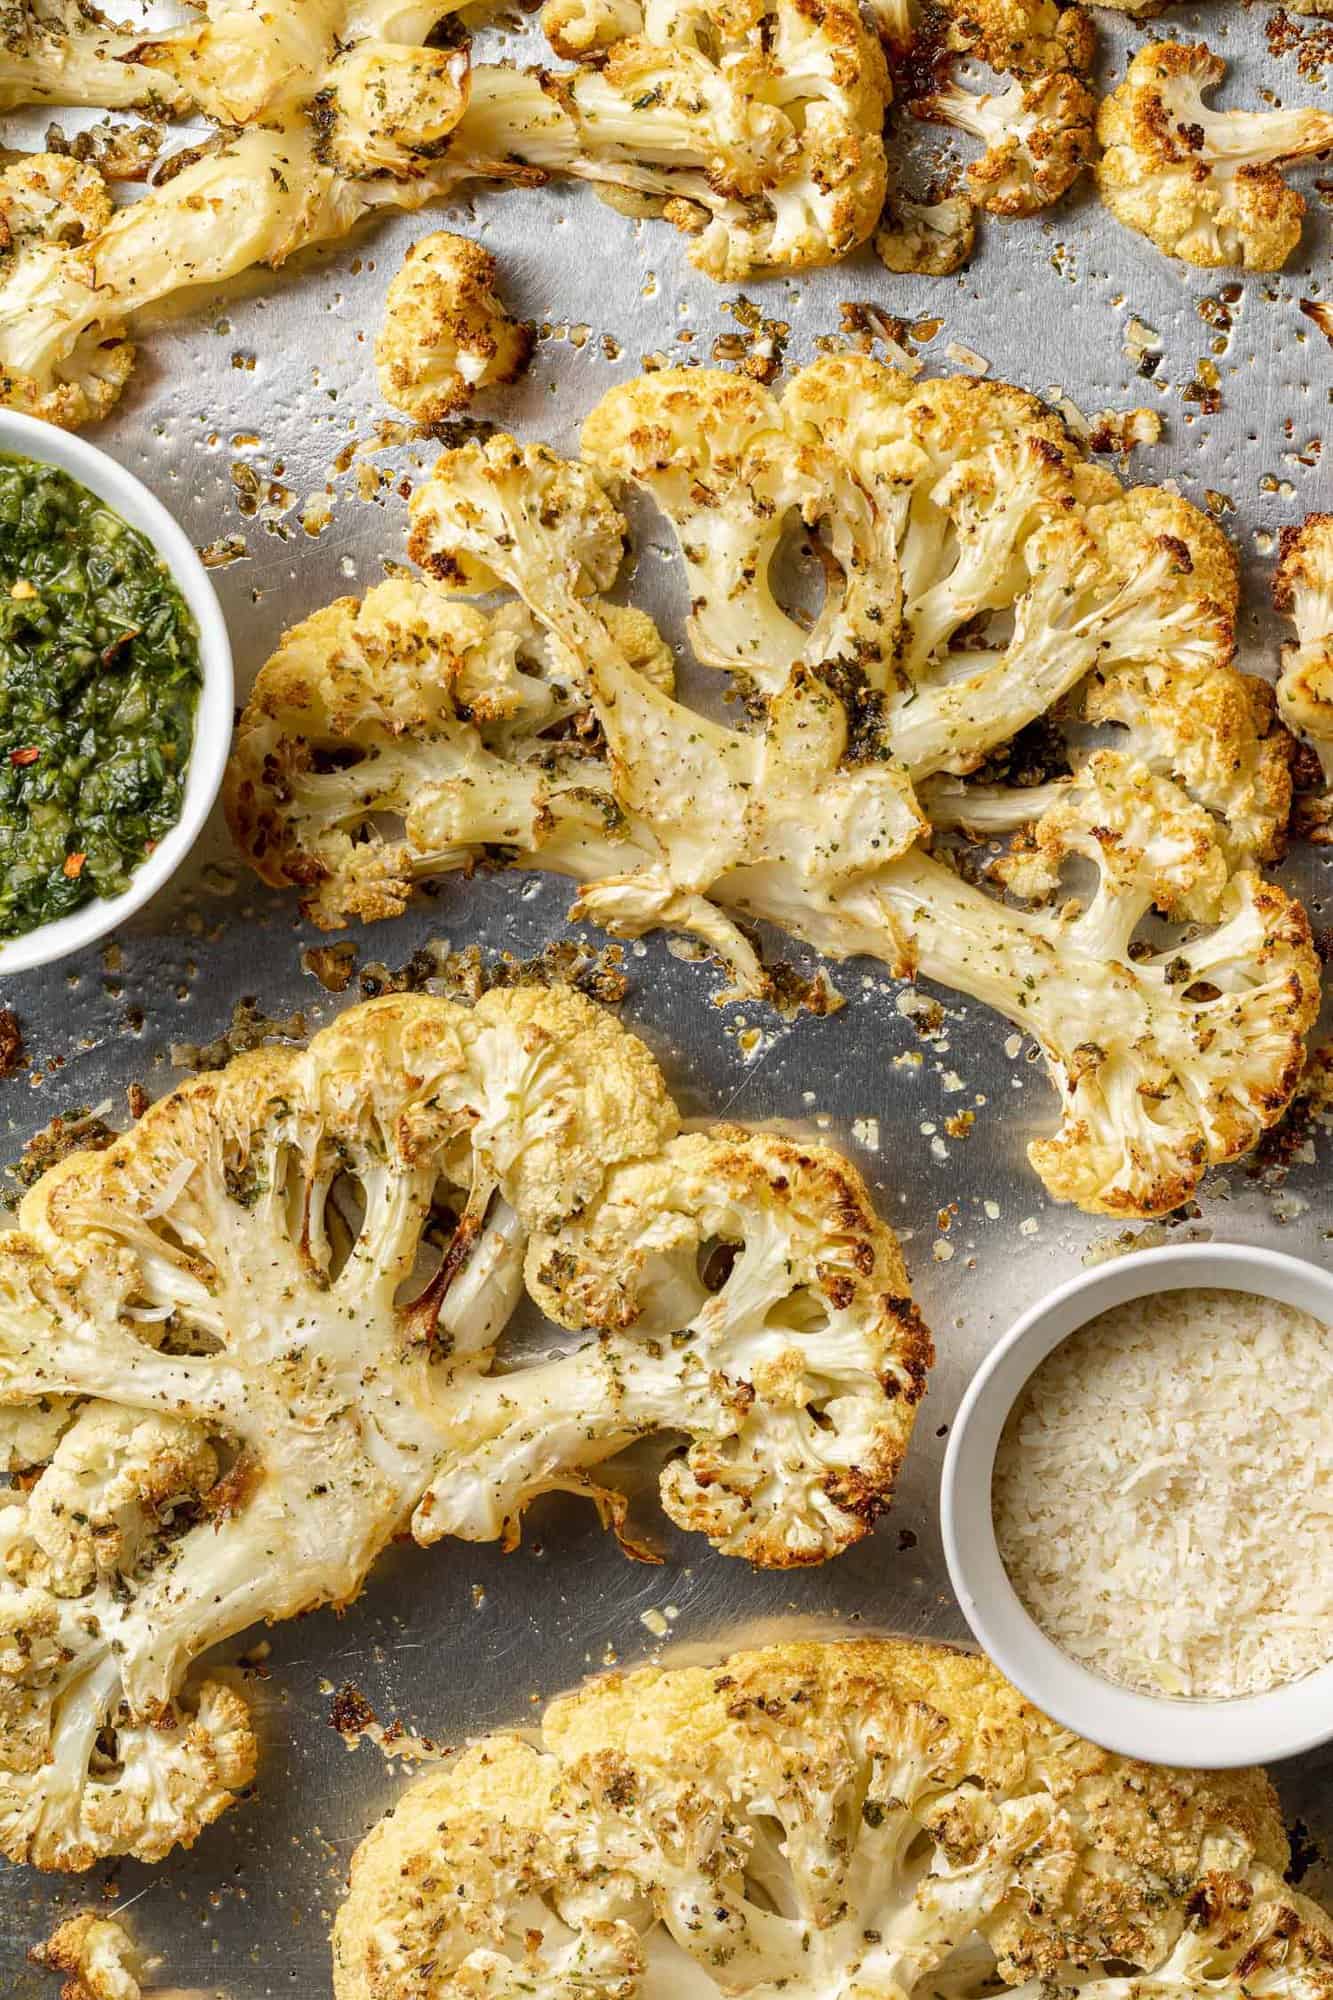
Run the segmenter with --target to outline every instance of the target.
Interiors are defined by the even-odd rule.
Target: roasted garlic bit
[[[514,382],[529,361],[535,337],[531,323],[514,320],[494,291],[496,260],[489,251],[466,237],[443,231],[416,240],[388,289],[384,324],[376,343],[376,370],[383,399],[427,427],[465,411],[479,388]]]
[[[1333,114],[1308,107],[1269,111],[1218,111],[1203,103],[1203,93],[1222,81],[1227,65],[1202,43],[1163,42],[1150,45],[1135,57],[1121,86],[1102,102],[1096,130],[1104,152],[1095,169],[1101,197],[1117,220],[1152,241],[1163,252],[1195,266],[1275,270],[1282,267],[1299,243],[1307,203],[1284,179],[1278,166],[1333,147]]]

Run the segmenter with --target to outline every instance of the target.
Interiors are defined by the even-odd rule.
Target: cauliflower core
[[[384,325],[376,342],[375,358],[380,390],[385,400],[427,428],[466,410],[479,388],[513,382],[527,365],[535,339],[533,326],[512,320],[493,290],[497,269],[493,255],[471,240],[444,231],[415,241],[387,291]]]
[[[930,976],[985,1001],[1041,1041],[1064,1110],[1059,1132],[1030,1151],[1051,1192],[1098,1212],[1156,1214],[1186,1199],[1207,1167],[1250,1147],[1292,1094],[1319,985],[1306,917],[1256,866],[1279,853],[1290,807],[1289,739],[1274,719],[1272,691],[1234,669],[1235,558],[1218,528],[1176,495],[1121,483],[1087,460],[1053,412],[1011,386],[966,378],[917,382],[863,357],[839,356],[796,374],[780,401],[752,381],[704,370],[664,371],[613,390],[587,419],[582,464],[501,437],[446,453],[414,498],[411,552],[427,572],[315,613],[261,672],[239,728],[226,792],[233,833],[266,882],[300,886],[308,914],[327,927],[400,910],[416,879],[489,861],[549,869],[579,884],[573,912],[625,937],[664,927],[694,933],[725,963],[734,993],[771,994],[749,925],[767,919],[838,959],[869,953],[903,977]],[[611,482],[642,488],[677,534],[697,660],[730,674],[749,711],[748,727],[708,719],[675,697],[666,652],[648,620],[607,603],[626,541]],[[775,598],[769,571],[792,521],[817,543],[827,586],[814,622],[793,619]],[[955,850],[967,839],[1016,838],[1049,864],[985,881],[986,854],[960,873]],[[1049,784],[1006,784],[1014,738],[1045,717]],[[512,599],[485,614],[456,600],[500,589]]]
[[[1282,267],[1299,243],[1306,203],[1284,180],[1278,166],[1333,147],[1333,114],[1310,108],[1260,112],[1219,112],[1204,104],[1202,93],[1221,81],[1227,65],[1204,45],[1167,42],[1149,45],[1135,57],[1121,86],[1101,103],[1096,132],[1104,151],[1095,169],[1101,198],[1119,222],[1150,239],[1163,252],[1197,266],[1274,270]]]
[[[516,1540],[523,1509],[545,1491],[584,1491],[618,1521],[624,1499],[597,1486],[593,1470],[649,1432],[682,1434],[660,1480],[666,1512],[725,1551],[769,1567],[816,1562],[861,1539],[887,1502],[932,1358],[892,1233],[877,1220],[856,1173],[832,1152],[727,1125],[680,1136],[676,1110],[645,1047],[572,991],[492,991],[471,1010],[422,994],[352,1008],[301,1051],[265,1049],[181,1086],[103,1153],[70,1155],[27,1192],[16,1231],[0,1237],[0,1440],[13,1481],[0,1499],[0,1851],[44,1868],[82,1869],[111,1854],[153,1861],[193,1839],[253,1777],[257,1753],[246,1702],[224,1672],[195,1670],[200,1655],[246,1626],[353,1599],[378,1552],[394,1537]],[[507,1322],[524,1291],[563,1328],[558,1357],[491,1372]]]
[[[333,1937],[335,2000],[417,2000],[426,1994],[527,1995],[552,2000],[640,2000],[640,1996],[790,1996],[795,2000],[1018,1993],[1023,1999],[1192,2000],[1202,1992],[1245,1992],[1312,2000],[1329,1992],[1333,1923],[1282,1880],[1289,1853],[1275,1795],[1260,1771],[1194,1773],[1128,1762],[1071,1736],[1026,1704],[984,1659],[918,1643],[787,1644],[698,1667],[607,1675],[548,1706],[539,1732],[491,1735],[407,1790],[357,1850]]]

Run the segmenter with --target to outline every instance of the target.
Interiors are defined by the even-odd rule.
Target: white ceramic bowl
[[[129,887],[118,897],[95,900],[20,937],[0,942],[0,978],[62,958],[116,929],[163,887],[187,856],[208,817],[220,787],[232,734],[234,695],[232,657],[225,620],[206,569],[181,528],[148,489],[107,454],[81,438],[34,419],[0,409],[0,451],[59,466],[109,505],[148,539],[166,563],[198,627],[202,681],[195,721],[195,733],[180,818],[133,874]]]
[[[1322,1322],[1333,1323],[1333,1276],[1310,1263],[1260,1247],[1208,1244],[1154,1249],[1115,1260],[1070,1281],[1029,1309],[986,1358],[967,1390],[952,1430],[943,1472],[941,1506],[945,1553],[956,1596],[979,1643],[1009,1680],[1052,1718],[1109,1749],[1156,1763],[1223,1769],[1296,1755],[1333,1738],[1333,1665],[1261,1694],[1211,1702],[1156,1697],[1114,1685],[1076,1662],[1048,1638],[1020,1602],[1001,1561],[992,1522],[991,1489],[995,1454],[1007,1416],[1033,1372],[1059,1343],[1104,1311],[1136,1298],[1171,1289],[1210,1287],[1260,1294],[1308,1312]]]

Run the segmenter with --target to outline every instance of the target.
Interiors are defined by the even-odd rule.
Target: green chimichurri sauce
[[[197,629],[183,598],[151,544],[84,486],[56,467],[0,453],[0,937],[17,936],[97,898],[115,896],[180,815],[201,679]]]

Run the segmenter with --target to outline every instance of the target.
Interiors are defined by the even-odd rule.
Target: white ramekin
[[[185,859],[207,819],[220,787],[232,733],[234,698],[232,655],[225,621],[208,573],[185,533],[148,489],[109,455],[83,439],[40,421],[0,408],[0,452],[23,456],[62,468],[110,506],[146,537],[164,560],[197,623],[202,678],[181,817],[134,873],[129,886],[119,897],[95,900],[18,938],[0,941],[0,979],[62,958],[116,929],[160,890]]]
[[[1006,1419],[1033,1371],[1060,1342],[1107,1309],[1162,1290],[1213,1287],[1259,1294],[1304,1310],[1322,1322],[1333,1323],[1333,1276],[1310,1263],[1273,1251],[1241,1244],[1198,1244],[1149,1250],[1111,1261],[1065,1284],[1025,1312],[989,1355],[969,1385],[952,1430],[942,1475],[941,1514],[946,1559],[959,1604],[978,1641],[1007,1678],[1052,1718],[1106,1748],[1155,1763],[1222,1769],[1297,1755],[1333,1738],[1333,1665],[1261,1694],[1211,1702],[1155,1697],[1113,1684],[1074,1661],[1050,1640],[1025,1609],[1009,1580],[999,1554],[992,1519],[991,1493],[994,1458]]]

